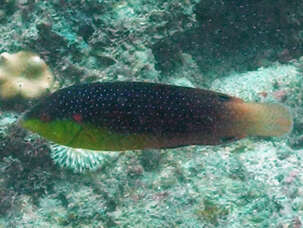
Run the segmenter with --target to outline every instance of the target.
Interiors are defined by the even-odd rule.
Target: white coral
[[[0,97],[3,99],[8,99],[13,98],[19,95],[24,98],[36,98],[40,96],[46,92],[54,88],[54,77],[49,68],[46,64],[37,54],[31,52],[21,51],[15,54],[3,53],[0,56]]]

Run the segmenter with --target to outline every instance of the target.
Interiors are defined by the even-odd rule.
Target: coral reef
[[[298,11],[303,5],[301,1],[294,1],[290,4],[287,0],[277,1],[272,0],[250,1],[243,1],[240,5],[238,1],[215,0],[213,1],[200,1],[195,6],[193,10],[196,19],[191,28],[179,31],[161,39],[153,44],[152,48],[156,61],[155,68],[164,72],[175,71],[182,62],[181,54],[186,53],[192,55],[199,66],[202,73],[207,75],[212,80],[216,77],[221,77],[226,75],[233,71],[244,72],[248,70],[255,70],[260,67],[267,66],[273,61],[287,62],[293,58],[297,58],[301,56],[302,50],[302,38],[303,20],[302,13]]]
[[[51,1],[7,0],[0,3],[0,52],[15,53],[21,50],[31,50],[45,61],[60,83],[60,87],[82,82],[117,80],[143,80],[191,86],[206,87],[240,97],[246,100],[262,102],[279,102],[291,108],[294,118],[294,128],[290,135],[280,138],[250,138],[233,143],[214,147],[193,146],[167,150],[131,151],[104,156],[94,172],[76,173],[64,168],[65,157],[59,157],[57,166],[51,158],[53,148],[48,142],[19,128],[15,123],[25,107],[36,104],[36,100],[25,100],[13,112],[0,102],[0,227],[147,227],[202,227],[301,227],[303,219],[303,180],[302,176],[303,116],[303,61],[302,57],[303,1],[271,0],[252,1],[202,0],[170,1],[138,0],[122,1],[99,0]]]

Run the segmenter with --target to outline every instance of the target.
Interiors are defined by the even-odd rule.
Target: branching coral
[[[38,55],[31,52],[21,51],[15,54],[3,53],[0,56],[0,97],[3,99],[9,99],[18,96],[25,98],[36,98],[55,87],[54,78],[50,70],[46,64]]]

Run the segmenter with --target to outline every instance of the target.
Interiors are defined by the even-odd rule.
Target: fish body
[[[246,103],[241,99],[224,94],[202,89],[184,87],[154,83],[136,82],[106,82],[100,83],[81,84],[61,89],[47,97],[25,114],[20,121],[20,125],[56,143],[70,147],[97,150],[118,151],[138,149],[169,148],[191,145],[215,145],[239,139],[248,136],[280,136],[290,131],[292,127],[292,119],[289,110],[282,105],[274,104]]]

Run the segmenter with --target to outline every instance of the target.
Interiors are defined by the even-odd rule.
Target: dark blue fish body
[[[247,121],[247,110],[248,104],[237,98],[207,90],[152,83],[136,82],[106,82],[77,85],[62,89],[47,97],[24,116],[22,125],[27,128],[55,142],[72,147],[102,150],[118,150],[175,147],[196,144],[212,145],[241,138],[247,135],[254,135],[251,129],[251,122]]]

